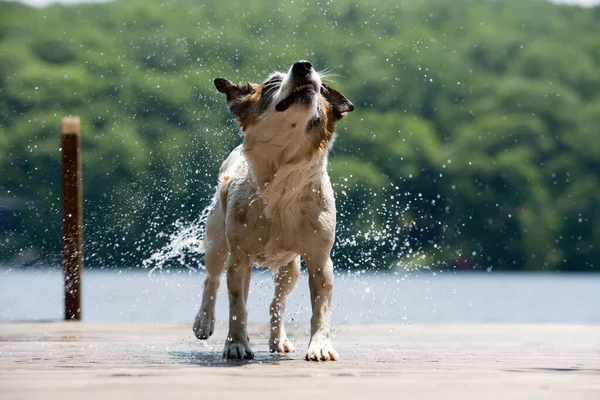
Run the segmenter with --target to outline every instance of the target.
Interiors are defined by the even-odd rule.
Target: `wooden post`
[[[82,207],[82,181],[80,141],[80,118],[69,116],[62,119],[62,191],[63,195],[62,260],[64,274],[65,320],[81,320],[81,282],[83,267],[83,230]]]

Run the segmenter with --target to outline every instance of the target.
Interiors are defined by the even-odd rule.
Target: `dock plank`
[[[342,396],[346,399],[382,398],[449,399],[565,399],[600,399],[600,325],[345,325],[336,327],[334,343],[342,359],[338,362],[320,363],[303,361],[308,341],[307,326],[290,327],[287,332],[300,349],[298,353],[283,356],[270,354],[267,349],[268,326],[251,324],[250,335],[256,361],[224,361],[220,357],[227,327],[218,324],[214,337],[203,343],[193,337],[190,325],[143,323],[38,322],[1,322],[0,327],[0,399],[123,399],[136,398],[153,399],[176,398],[262,399],[269,398],[301,399],[310,396]]]

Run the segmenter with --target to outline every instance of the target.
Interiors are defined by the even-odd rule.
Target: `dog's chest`
[[[299,254],[303,254],[307,248],[317,247],[333,237],[335,228],[335,206],[330,182],[326,170],[326,155],[322,153],[315,154],[311,157],[300,157],[296,161],[279,164],[273,160],[282,160],[287,158],[273,148],[268,152],[263,151],[265,143],[253,143],[253,146],[244,147],[244,154],[249,166],[249,175],[238,175],[230,189],[229,200],[228,234],[230,245],[237,246],[252,257],[254,262],[267,267],[278,267],[289,263]]]
[[[267,222],[269,235],[267,240],[264,244],[262,251],[264,258],[264,264],[268,266],[279,266],[291,261],[298,254],[303,254],[333,240],[335,232],[335,206],[325,201],[319,196],[310,196],[309,200],[305,199],[291,205],[289,204],[280,208],[278,213],[269,218],[263,217]]]
[[[244,225],[243,230],[233,240],[231,244],[240,246],[259,265],[272,268],[281,266],[290,262],[299,254],[303,254],[307,248],[314,247],[323,242],[323,236],[330,237],[331,229],[324,233],[322,220],[324,215],[330,215],[315,204],[308,202],[302,202],[296,203],[267,218],[266,210],[268,205],[264,199],[260,198],[254,201],[249,212],[250,218]],[[331,216],[328,227],[335,226],[335,216]]]

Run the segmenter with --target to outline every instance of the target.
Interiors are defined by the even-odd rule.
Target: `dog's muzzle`
[[[275,107],[277,111],[285,111],[293,104],[301,101],[305,103],[310,102],[315,94],[319,92],[319,83],[314,81],[313,76],[314,71],[311,63],[307,61],[298,61],[292,66],[288,75],[288,79],[289,83],[292,88],[291,93],[281,101]]]

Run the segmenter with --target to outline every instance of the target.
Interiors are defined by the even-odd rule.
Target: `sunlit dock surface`
[[[211,399],[290,399],[323,398],[333,396],[361,399],[401,398],[406,399],[600,399],[600,325],[426,325],[345,325],[336,327],[334,342],[342,358],[339,362],[319,363],[303,361],[308,339],[307,327],[291,328],[289,334],[301,351],[288,356],[269,354],[267,347],[268,326],[252,324],[250,334],[256,360],[243,362],[222,360],[220,356],[226,332],[225,325],[218,325],[214,336],[207,342],[199,342],[192,336],[191,326],[176,324],[126,323],[4,322],[0,325],[0,399],[126,399],[133,398],[156,399],[176,398]]]

